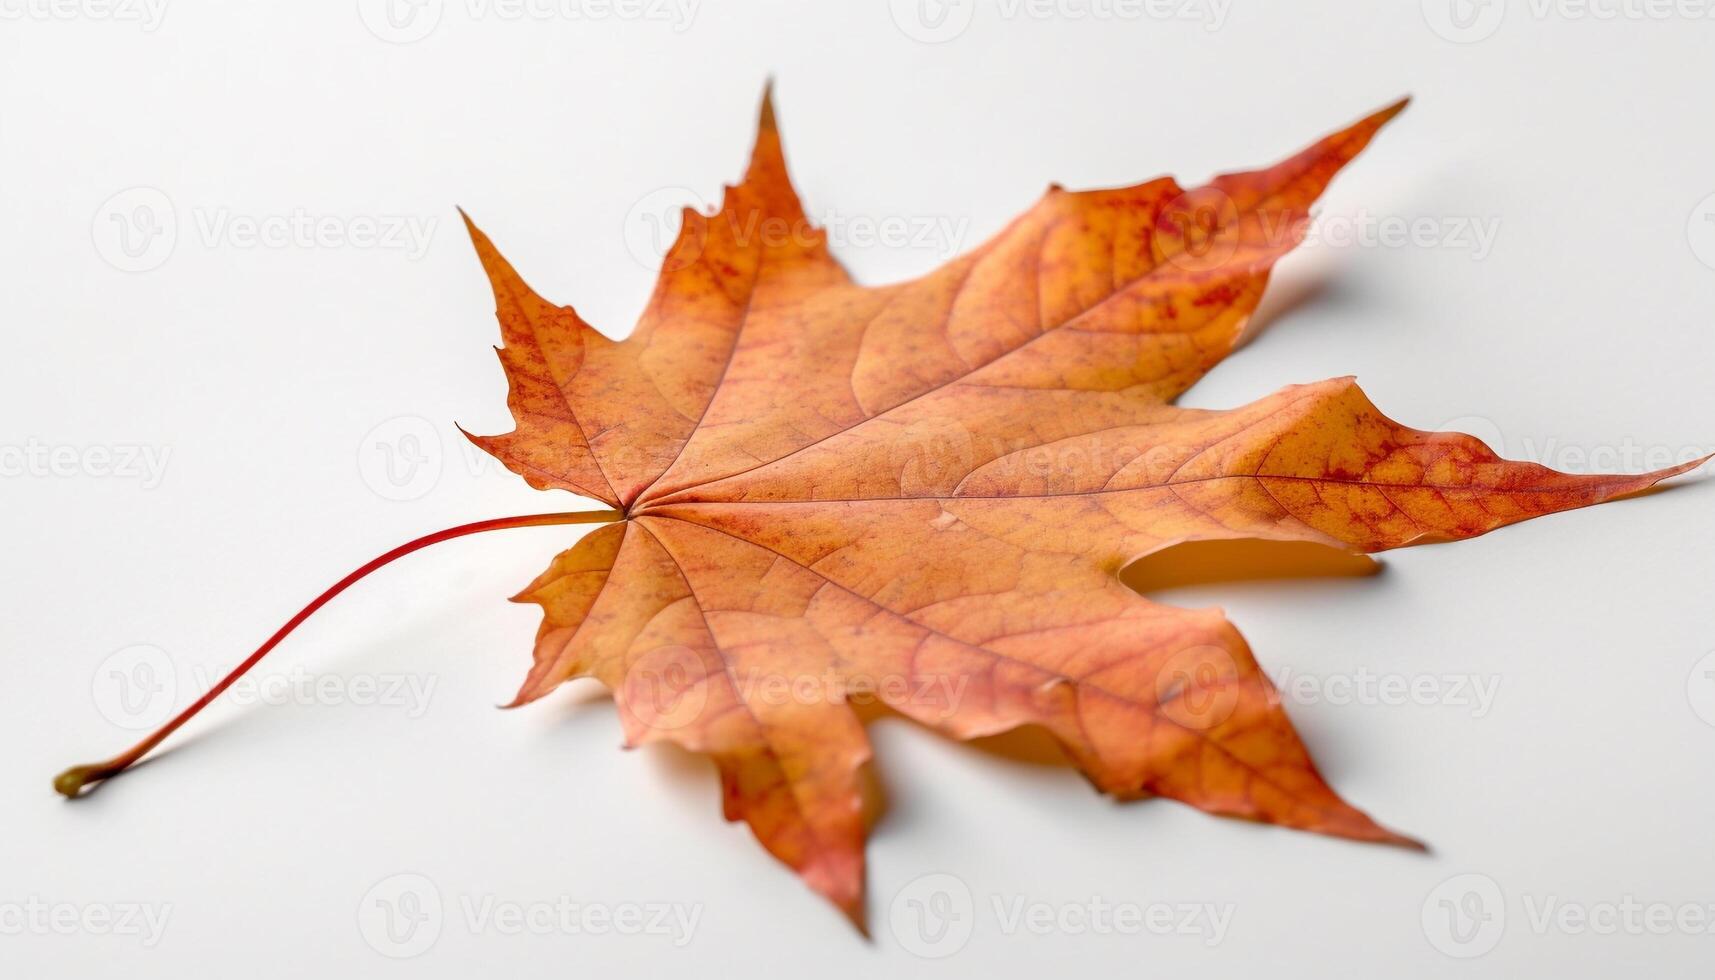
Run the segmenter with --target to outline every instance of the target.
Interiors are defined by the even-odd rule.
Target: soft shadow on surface
[[[1313,543],[1243,539],[1181,543],[1144,556],[1121,570],[1121,582],[1143,594],[1174,588],[1246,581],[1365,577],[1380,573],[1385,566],[1371,557]]]
[[[1325,302],[1338,288],[1339,267],[1331,262],[1323,261],[1309,268],[1276,275],[1236,342],[1235,349],[1241,349],[1255,341],[1264,333],[1304,307]]]

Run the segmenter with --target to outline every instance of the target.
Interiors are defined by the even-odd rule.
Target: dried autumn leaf
[[[473,224],[471,234],[496,296],[515,431],[473,440],[539,489],[567,490],[621,510],[624,519],[583,537],[517,598],[543,607],[534,664],[514,703],[533,702],[572,677],[596,677],[614,691],[630,745],[666,740],[711,757],[721,773],[727,818],[746,820],[765,847],[856,920],[862,918],[865,764],[872,752],[851,703],[865,696],[960,740],[1041,725],[1100,789],[1119,797],[1166,796],[1214,813],[1364,840],[1412,844],[1336,796],[1319,774],[1242,637],[1220,612],[1158,605],[1123,586],[1116,573],[1139,557],[1180,542],[1245,538],[1309,542],[1365,552],[1480,534],[1502,525],[1631,493],[1697,464],[1636,476],[1574,476],[1500,459],[1474,437],[1416,431],[1384,417],[1349,378],[1293,387],[1229,412],[1176,408],[1171,402],[1233,349],[1276,261],[1299,241],[1310,204],[1405,103],[1387,108],[1266,169],[1223,176],[1188,192],[1167,177],[1116,189],[1073,193],[1058,187],[984,246],[915,281],[875,288],[852,283],[806,216],[788,178],[772,108],[765,98],[750,168],[712,216],[689,211],[640,324],[620,343],[534,292]]]

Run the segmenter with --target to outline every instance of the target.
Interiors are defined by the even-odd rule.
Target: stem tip
[[[95,779],[101,778],[97,773],[100,767],[84,765],[69,768],[54,778],[54,789],[67,798],[74,799],[78,797],[85,785]]]

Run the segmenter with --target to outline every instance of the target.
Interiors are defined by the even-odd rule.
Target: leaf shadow
[[[1264,334],[1307,307],[1321,306],[1338,297],[1341,270],[1338,264],[1324,260],[1306,267],[1291,268],[1277,273],[1236,340],[1234,350],[1240,350],[1257,341]]]

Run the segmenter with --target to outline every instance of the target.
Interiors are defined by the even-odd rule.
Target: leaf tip
[[[1384,829],[1386,836],[1380,840],[1381,843],[1417,853],[1427,855],[1432,853],[1430,846],[1422,840],[1389,830]]]
[[[1387,123],[1404,111],[1412,102],[1414,96],[1406,95],[1375,113],[1373,117],[1378,125]]]
[[[774,76],[771,74],[766,77],[758,115],[758,126],[760,131],[771,132],[777,131],[777,127],[773,99],[773,94],[775,82]]]
[[[455,205],[455,209],[459,215],[462,222],[467,232],[474,241],[479,241],[484,235],[475,224],[469,213],[461,206]]]
[[[1678,465],[1662,471],[1662,480],[1678,476],[1701,469],[1713,459],[1715,459],[1715,453],[1711,453]]]

